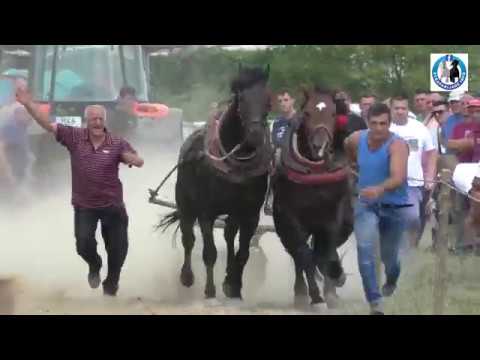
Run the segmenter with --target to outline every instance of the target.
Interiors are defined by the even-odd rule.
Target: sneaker
[[[370,306],[370,315],[384,315],[383,303],[371,303]]]
[[[392,285],[387,283],[382,287],[382,295],[385,297],[391,297],[394,293],[396,289],[396,285]]]
[[[100,275],[100,270],[102,266],[101,262],[100,261],[100,266],[97,268],[95,268],[89,267],[88,282],[91,288],[93,289],[97,289],[100,285],[101,280]]]
[[[100,272],[99,270],[95,272],[89,272],[88,277],[88,282],[90,286],[92,289],[96,289],[99,287],[101,280],[100,276]]]
[[[119,288],[118,284],[113,284],[104,281],[103,284],[103,289],[104,295],[108,296],[112,296],[112,297],[116,296],[117,292]]]

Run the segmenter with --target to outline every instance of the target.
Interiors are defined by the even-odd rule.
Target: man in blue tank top
[[[358,200],[355,206],[355,216],[354,231],[357,242],[358,263],[366,298],[370,305],[371,314],[383,314],[383,296],[391,296],[395,290],[400,273],[399,249],[406,226],[406,210],[409,206],[407,188],[407,167],[409,151],[407,143],[402,139],[389,131],[391,120],[390,109],[384,104],[379,103],[372,106],[368,116],[368,129],[355,132],[345,140],[345,149],[352,164],[358,168],[359,177],[357,186],[359,194]],[[376,271],[376,243],[380,244],[381,261],[385,264],[386,281],[380,293]]]

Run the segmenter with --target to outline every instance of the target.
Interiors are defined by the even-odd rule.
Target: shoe
[[[100,266],[98,268],[92,269],[92,267],[90,267],[88,277],[88,282],[91,288],[93,289],[97,289],[100,285],[101,280],[100,275],[100,270],[102,266],[101,263]]]
[[[383,303],[371,303],[370,306],[370,315],[384,315]]]
[[[382,295],[385,297],[391,297],[394,293],[396,289],[396,285],[392,285],[387,283],[382,287]]]
[[[88,275],[88,282],[90,286],[92,289],[96,289],[99,287],[101,280],[100,275],[100,271],[95,271],[97,272],[90,272]]]
[[[104,295],[108,296],[112,296],[112,297],[116,296],[117,292],[119,288],[118,284],[111,284],[110,282],[106,282],[104,281],[102,285],[103,285],[103,289]]]

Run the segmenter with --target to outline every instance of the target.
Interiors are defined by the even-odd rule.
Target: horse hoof
[[[224,282],[222,286],[225,296],[230,299],[242,299],[240,289],[226,282]]]
[[[221,302],[218,299],[214,298],[208,298],[204,300],[204,303],[206,307],[218,307],[222,306]]]
[[[339,278],[335,279],[333,282],[335,287],[339,288],[344,286],[346,282],[346,278],[347,280],[345,273],[342,273]]]
[[[324,302],[319,303],[311,304],[311,308],[314,313],[323,314],[327,312],[328,308],[326,303]]]
[[[225,282],[222,285],[222,287],[224,294],[227,298],[230,298],[232,293],[231,285]]]
[[[212,298],[216,298],[216,288],[215,286],[209,287],[211,286],[206,286],[204,293],[205,294],[205,298],[208,299]]]
[[[325,295],[325,299],[328,309],[337,309],[339,306],[339,298],[336,294],[330,293],[329,293]]]
[[[182,285],[188,288],[190,288],[194,283],[194,275],[192,271],[184,270],[182,270],[180,278]]]

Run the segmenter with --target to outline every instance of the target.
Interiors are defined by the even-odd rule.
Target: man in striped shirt
[[[104,295],[116,296],[121,270],[128,251],[128,217],[123,200],[123,188],[119,176],[119,164],[123,163],[129,166],[143,167],[144,162],[127,141],[110,133],[105,127],[106,111],[104,107],[99,105],[88,106],[85,110],[87,128],[78,128],[52,123],[46,113],[39,112],[26,88],[19,88],[17,92],[17,99],[28,111],[41,127],[54,135],[59,143],[67,148],[70,153],[72,173],[72,204],[74,208],[74,221],[77,253],[89,264],[88,283],[93,288],[98,288],[100,284],[100,270],[102,266],[102,260],[97,251],[97,243],[95,239],[95,233],[99,220],[102,225],[102,236],[105,242],[108,259],[108,273],[106,278],[103,282]]]

